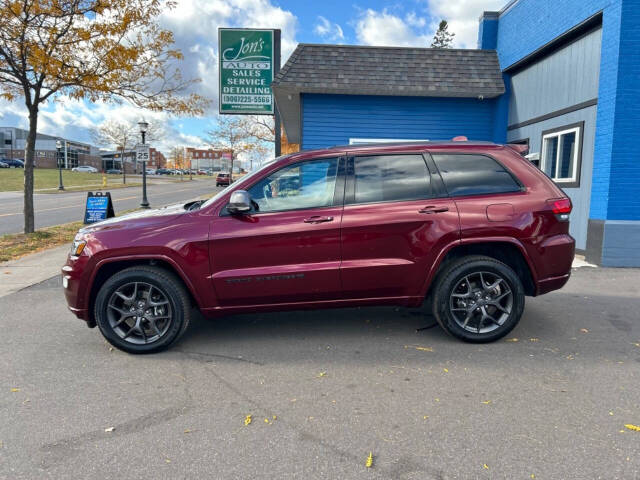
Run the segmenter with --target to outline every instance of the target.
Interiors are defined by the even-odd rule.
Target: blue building
[[[512,0],[499,12],[484,12],[479,21],[478,50],[445,50],[300,44],[275,79],[272,87],[288,139],[306,149],[368,141],[412,139],[445,139],[464,134],[468,139],[528,144],[530,160],[543,170],[572,198],[571,233],[576,239],[578,251],[585,254],[588,261],[605,266],[640,266],[640,161],[636,139],[640,117],[640,0]]]

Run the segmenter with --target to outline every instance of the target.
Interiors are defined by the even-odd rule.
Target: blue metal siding
[[[449,139],[458,135],[464,135],[473,140],[493,140],[493,129],[495,100],[485,100],[453,98],[381,96],[326,95],[316,94],[304,94],[302,101],[302,149],[322,148],[339,144],[348,144],[350,138],[429,139]]]
[[[511,94],[509,102],[509,125],[515,124],[596,98],[598,94],[598,87],[602,31],[599,29],[512,76],[511,81]]]

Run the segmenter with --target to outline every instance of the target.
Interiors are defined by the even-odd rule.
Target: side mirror
[[[229,203],[227,206],[227,211],[232,214],[243,214],[248,213],[251,209],[251,199],[249,193],[245,190],[235,190],[231,195]]]

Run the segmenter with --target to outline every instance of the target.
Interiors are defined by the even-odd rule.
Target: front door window
[[[338,158],[328,158],[319,160],[297,163],[281,169],[253,185],[248,191],[252,199],[258,206],[257,211],[262,213],[269,212],[304,209],[328,206],[333,204],[334,194],[338,165]]]

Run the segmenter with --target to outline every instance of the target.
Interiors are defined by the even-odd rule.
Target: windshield
[[[246,175],[241,179],[243,182],[248,179],[250,179],[257,175],[277,161],[283,159],[289,155],[285,155],[283,156],[277,157],[264,162],[261,167],[254,171]],[[232,183],[214,196],[206,201],[200,208],[204,208],[212,204],[220,198],[226,193],[226,190],[230,188],[233,184]]]

